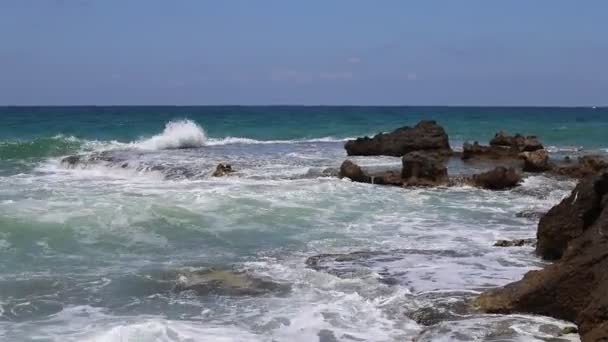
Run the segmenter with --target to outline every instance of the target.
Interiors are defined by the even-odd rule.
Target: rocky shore
[[[474,301],[476,309],[489,313],[530,313],[554,317],[576,323],[583,341],[608,341],[608,162],[601,156],[581,155],[575,163],[568,157],[560,161],[551,160],[550,154],[536,136],[511,135],[499,131],[486,147],[477,143],[465,143],[461,152],[452,152],[445,131],[433,121],[422,121],[413,128],[404,127],[389,133],[348,141],[345,146],[348,155],[388,155],[402,157],[402,170],[369,173],[348,159],[341,166],[339,176],[357,182],[408,187],[413,186],[448,186],[458,184],[466,184],[492,190],[502,190],[516,187],[527,174],[542,173],[550,177],[567,177],[581,180],[570,195],[546,213],[521,214],[540,218],[536,239],[503,240],[496,242],[495,247],[535,246],[537,254],[543,259],[554,262],[541,270],[528,272],[523,279],[501,288],[485,292]],[[449,177],[446,165],[449,159],[456,157],[467,163],[483,162],[493,168],[480,173],[456,177]],[[324,269],[321,262],[328,259],[351,262],[370,256],[360,252],[347,255],[325,255],[309,258],[307,264],[314,269]]]

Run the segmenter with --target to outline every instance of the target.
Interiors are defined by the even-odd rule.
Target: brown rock
[[[489,146],[480,145],[477,141],[472,144],[467,142],[463,146],[462,160],[466,160],[475,157],[479,158],[500,159],[511,158],[516,159],[521,152],[533,152],[544,148],[536,136],[527,136],[527,137],[517,134],[515,136],[511,136],[502,131],[497,133],[490,142]]]
[[[584,180],[574,189],[569,197],[549,211],[539,224],[538,249],[542,256],[561,259],[542,270],[528,272],[523,279],[502,288],[483,293],[476,301],[479,308],[490,313],[529,313],[549,316],[576,322],[583,341],[608,341],[608,244],[608,172]],[[567,224],[562,221],[572,221]]]
[[[514,187],[518,185],[522,178],[513,168],[500,167],[496,167],[495,169],[479,174],[474,175],[472,179],[474,185],[483,188],[493,190],[500,190],[509,189]]]
[[[571,165],[558,167],[554,167],[552,171],[556,174],[574,178],[584,178],[591,175],[597,174],[604,171],[608,170],[608,161],[605,157],[601,156],[593,155],[587,155],[578,158],[578,163],[575,165]],[[568,161],[567,164],[571,164],[571,161]]]
[[[550,170],[551,166],[549,162],[549,153],[544,149],[534,151],[530,152],[523,152],[519,155],[524,161],[523,172],[542,172]]]
[[[447,169],[443,160],[439,157],[417,152],[412,152],[405,155],[402,159],[403,168],[402,169],[401,177],[406,185],[422,185],[426,186],[431,185],[438,185],[448,183],[448,176]]]
[[[526,151],[535,151],[543,148],[543,146],[540,142],[536,136],[529,136],[525,137],[519,134],[512,136],[509,135],[503,131],[499,131],[495,136],[490,142],[490,146],[497,146],[508,147],[521,152]]]
[[[526,239],[504,240],[499,240],[493,245],[496,247],[520,247],[528,245],[534,246],[536,243],[536,239],[535,239],[529,238],[531,239]]]
[[[434,121],[421,121],[414,127],[402,127],[390,133],[380,133],[372,138],[366,137],[360,138],[346,142],[345,147],[348,155],[387,155],[400,157],[410,152],[417,151],[434,151],[447,154],[451,153],[448,136],[443,128]]]
[[[582,234],[597,217],[599,213],[603,196],[608,192],[608,173],[601,176],[588,178],[581,181],[579,183],[569,196],[555,206],[540,219],[537,234],[538,241],[537,252],[541,257],[551,260],[555,260],[560,258],[566,249],[568,242]]]
[[[216,169],[213,173],[212,176],[215,177],[221,177],[229,174],[235,172],[232,168],[230,164],[227,164],[221,163],[217,165]]]
[[[365,173],[363,171],[358,165],[353,162],[349,160],[345,160],[342,164],[340,168],[340,172],[339,174],[340,178],[348,178],[355,182],[371,183],[371,177]]]

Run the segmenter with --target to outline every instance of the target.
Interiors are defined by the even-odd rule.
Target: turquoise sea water
[[[431,189],[404,189],[358,184],[322,175],[324,169],[338,167],[346,157],[343,147],[346,138],[386,131],[424,119],[435,119],[445,127],[455,148],[467,140],[486,142],[499,130],[538,135],[554,153],[605,153],[608,146],[608,109],[582,108],[287,107],[0,107],[0,340],[13,341],[395,341],[498,340],[543,341],[554,337],[551,328],[567,324],[549,318],[519,315],[491,316],[468,311],[465,304],[480,291],[519,279],[526,271],[543,266],[530,247],[498,249],[491,246],[498,239],[534,237],[537,221],[516,214],[523,211],[545,212],[568,193],[574,182],[530,175],[519,189],[496,193],[467,187]],[[199,292],[176,290],[209,269],[218,270],[213,279],[233,279],[243,274],[287,286],[289,291],[242,294],[226,291],[221,283]],[[306,258],[320,254],[371,251],[373,255],[347,262],[327,259],[319,270],[307,267]],[[355,157],[355,161],[367,168],[399,167],[398,157]],[[229,162],[237,172],[227,178],[209,177],[219,162]],[[101,155],[105,157],[72,167],[60,162],[63,157],[75,154],[88,158]]]

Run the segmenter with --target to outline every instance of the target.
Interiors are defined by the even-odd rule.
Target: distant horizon
[[[62,104],[40,105],[30,105],[26,104],[8,105],[0,104],[0,108],[32,108],[55,107],[59,108],[64,107],[68,108],[89,107],[382,107],[397,108],[401,107],[408,108],[497,108],[574,108],[603,109],[608,108],[608,105],[499,105],[436,105],[422,104],[418,105],[400,104]]]

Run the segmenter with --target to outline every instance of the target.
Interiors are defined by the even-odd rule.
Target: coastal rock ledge
[[[415,127],[401,127],[390,133],[380,133],[371,138],[365,137],[347,141],[345,145],[346,152],[350,156],[357,156],[386,155],[400,157],[412,152],[417,151],[436,152],[448,154],[452,153],[449,143],[448,135],[443,128],[434,121],[430,120],[420,121]]]
[[[477,308],[489,313],[530,313],[550,316],[576,322],[583,342],[608,341],[608,173],[605,172],[582,180],[567,198],[548,212],[539,222],[537,252],[541,257],[557,261],[541,270],[528,272],[522,280],[510,284],[504,287],[483,293],[476,301]]]

